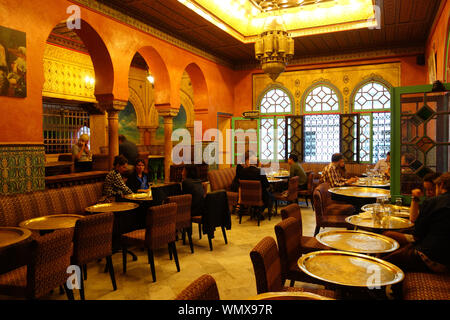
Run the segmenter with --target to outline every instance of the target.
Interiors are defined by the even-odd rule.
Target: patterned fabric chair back
[[[301,229],[299,226],[298,222],[295,218],[289,217],[287,219],[283,220],[275,226],[275,230],[279,251],[281,266],[283,275],[287,275],[290,266],[298,260],[302,253],[301,242]]]
[[[294,202],[297,200],[298,196],[298,183],[299,177],[297,176],[290,178],[288,184],[288,201],[292,201]]]
[[[36,238],[36,242],[34,243],[30,262],[28,266],[27,279],[27,296],[37,298],[44,296],[54,289],[65,283],[68,278],[67,269],[70,264],[70,259],[72,252],[73,229],[64,229],[55,231],[50,234]]]
[[[243,205],[252,206],[261,206],[263,205],[262,196],[262,190],[261,183],[260,181],[244,180],[240,180],[240,197],[241,201],[239,202]]]
[[[236,167],[229,167],[231,168],[227,168],[218,170],[213,170],[208,172],[208,180],[210,181],[210,185],[211,191],[224,190],[229,190],[231,186],[233,180],[236,174]]]
[[[184,228],[190,228],[192,223],[191,220],[191,214],[192,194],[184,194],[186,195],[172,196],[167,198],[168,203],[176,203],[177,205],[176,226],[176,230],[180,230]]]
[[[257,288],[257,293],[259,294],[267,292],[274,292],[282,290],[282,282],[280,258],[276,242],[272,237],[265,237],[254,247],[250,253],[250,258],[251,258],[254,270]]]
[[[4,196],[0,196],[0,226],[10,226],[14,227],[18,226],[20,222],[29,219],[47,215],[62,214],[84,214],[85,208],[97,203],[102,194],[103,182],[94,183],[74,186],[22,194]]]
[[[215,279],[211,275],[205,274],[195,280],[180,293],[174,300],[220,300],[220,298],[217,286]]]
[[[324,210],[323,205],[322,197],[320,192],[317,187],[314,191],[313,196],[313,200],[315,211],[316,221],[316,225],[320,225],[322,221],[323,211]]]
[[[114,218],[114,213],[110,212],[111,213],[104,213],[89,215],[82,219],[80,219],[76,222],[74,234],[74,249],[72,261],[74,264],[81,265],[85,264],[89,262],[109,256],[112,254],[112,237]]]
[[[314,182],[314,177],[315,173],[313,171],[309,171],[305,174],[307,174],[307,191],[308,189],[311,193],[312,194],[314,190],[314,185],[313,180]]]
[[[327,183],[322,183],[318,185],[316,189],[320,192],[322,200],[322,208],[325,209],[332,201],[330,193],[328,192],[329,188],[329,184]]]
[[[176,225],[177,203],[169,203],[149,208],[149,212],[147,214],[147,219],[145,239],[146,247],[152,249],[157,249],[170,243],[175,241],[176,231]]]
[[[282,221],[291,217],[295,219],[299,225],[300,233],[301,236],[302,234],[302,220],[301,209],[299,205],[294,203],[287,206],[282,209],[281,211]]]

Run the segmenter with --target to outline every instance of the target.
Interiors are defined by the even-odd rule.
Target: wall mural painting
[[[186,128],[187,116],[185,109],[181,104],[178,115],[173,119],[173,131],[180,128]],[[161,116],[159,116],[159,124],[158,128],[156,132],[156,140],[163,143],[164,141],[164,118]]]
[[[27,96],[26,75],[27,68],[26,63],[26,35],[25,33],[0,26],[0,96],[5,96],[23,98]]]
[[[140,144],[140,133],[137,127],[137,118],[135,110],[133,104],[130,102],[128,102],[126,107],[121,111],[119,113],[119,134],[122,134],[126,136],[127,140],[134,142],[136,144]]]

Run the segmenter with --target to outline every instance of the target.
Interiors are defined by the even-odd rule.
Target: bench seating
[[[0,226],[17,227],[21,221],[42,216],[58,214],[79,214],[83,215],[85,213],[84,209],[87,207],[97,203],[102,194],[103,182],[93,183],[73,186],[34,192],[30,193],[4,196],[0,196]]]
[[[403,299],[408,300],[450,300],[450,273],[440,274],[434,273],[409,272],[405,274],[405,278],[403,282]]]
[[[348,177],[356,176],[360,176],[368,170],[368,166],[371,166],[368,164],[350,163],[346,163],[345,165],[347,178]],[[321,172],[325,166],[326,166],[330,163],[304,163],[300,163],[305,172],[309,171],[313,171],[315,173]],[[284,163],[280,163],[280,168],[287,170],[289,170],[289,164],[285,162]]]

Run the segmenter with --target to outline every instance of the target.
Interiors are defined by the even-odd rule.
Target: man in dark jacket
[[[404,242],[408,241],[408,244],[402,243],[404,247],[384,258],[388,261],[400,267],[403,271],[420,272],[448,272],[450,269],[450,173],[445,173],[435,180],[437,196],[424,201],[420,207],[420,212],[415,224],[412,236],[410,235],[404,235]]]
[[[125,136],[123,135],[119,135],[119,155],[123,155],[128,161],[129,165],[134,166],[139,155],[137,147],[133,142],[127,140]]]
[[[261,169],[256,166],[258,162],[256,156],[247,152],[245,155],[245,167],[240,170],[240,175],[239,180],[251,180],[260,181],[262,189],[262,200],[264,203],[264,207],[268,208],[269,212],[269,216],[271,215],[274,199],[272,194],[270,191],[271,186],[265,174]],[[261,216],[261,221],[263,218]]]

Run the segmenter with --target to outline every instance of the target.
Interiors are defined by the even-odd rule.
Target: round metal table
[[[23,241],[29,238],[32,234],[30,230],[25,228],[9,227],[0,227],[0,249],[2,249],[18,243]]]
[[[331,231],[326,231],[316,235],[317,240],[324,245],[337,250],[367,254],[379,254],[392,252],[399,248],[398,242],[388,237],[379,234],[358,230],[335,230]]]
[[[354,205],[357,210],[357,212],[361,212],[361,207],[367,204],[371,203],[375,203],[378,197],[390,197],[390,190],[386,190],[381,188],[377,188],[361,187],[349,186],[351,187],[345,187],[331,188],[328,190],[331,194],[331,199],[338,201],[343,201],[350,204]]]
[[[85,217],[81,215],[69,214],[60,214],[58,215],[51,215],[34,218],[23,221],[19,224],[20,227],[36,231],[43,232],[47,232],[60,229],[73,228],[78,220]]]
[[[355,226],[355,227],[372,230],[380,232],[391,230],[396,230],[409,229],[415,225],[409,220],[393,216],[389,216],[385,215],[380,222],[376,222],[371,218],[363,218],[359,215],[353,215],[346,218],[346,222]]]
[[[312,277],[323,281],[342,286],[371,288],[388,286],[398,283],[404,279],[404,274],[402,270],[396,266],[384,260],[366,255],[342,251],[317,251],[306,254],[299,258],[298,265],[301,270]]]

